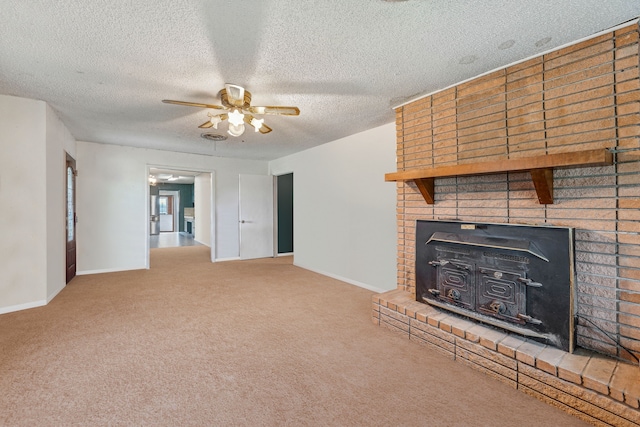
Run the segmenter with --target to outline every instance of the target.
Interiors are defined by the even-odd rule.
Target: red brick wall
[[[600,148],[613,148],[617,151],[614,166],[559,170],[554,171],[554,204],[539,205],[529,174],[523,173],[435,179],[435,205],[427,205],[413,183],[397,182],[398,254],[398,288],[415,293],[415,219],[430,219],[567,226],[576,228],[576,275],[578,316],[589,320],[640,356],[640,88],[638,24],[630,26],[486,75],[426,97],[396,109],[397,147],[397,169],[402,170]],[[585,320],[580,319],[577,326],[578,345],[627,359],[632,357]]]

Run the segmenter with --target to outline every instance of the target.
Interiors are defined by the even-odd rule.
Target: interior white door
[[[180,227],[179,221],[180,213],[180,191],[172,190],[159,190],[160,208],[160,232],[180,232]],[[163,214],[162,199],[164,196],[167,200],[166,211],[164,215]]]
[[[274,253],[273,242],[273,177],[268,175],[258,175],[240,174],[239,197],[240,202],[239,215],[240,245],[240,259],[246,259],[272,257]]]

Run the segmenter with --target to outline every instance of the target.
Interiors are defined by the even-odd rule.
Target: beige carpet
[[[372,292],[292,266],[290,257],[209,264],[206,246],[151,250],[151,270],[115,273],[76,277],[48,306],[0,316],[0,426],[120,425],[269,426],[297,425],[366,426],[580,426],[586,424],[527,395],[379,327],[370,322]]]

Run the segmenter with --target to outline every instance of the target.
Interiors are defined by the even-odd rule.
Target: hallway
[[[159,234],[149,236],[149,246],[151,249],[158,248],[165,248],[187,246],[197,246],[202,244],[194,240],[193,235],[185,232],[162,232]]]

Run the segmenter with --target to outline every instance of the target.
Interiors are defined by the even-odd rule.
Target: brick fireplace
[[[636,359],[640,356],[640,76],[638,23],[628,26],[482,76],[400,106],[396,109],[397,172],[448,166],[472,165],[489,161],[510,161],[587,150],[610,150],[614,159],[611,165],[556,169],[546,178],[552,181],[552,203],[542,203],[535,178],[525,171],[435,178],[432,189],[423,189],[420,180],[397,180],[398,260],[397,290],[374,297],[374,321],[428,344],[488,372],[510,380],[518,387],[595,423],[624,424],[640,423],[639,417],[608,420],[581,408],[575,397],[593,392],[599,408],[618,402],[637,413],[640,402],[640,370]],[[487,328],[416,302],[416,221],[429,220],[567,227],[575,229],[575,266],[576,354],[555,353],[525,339],[514,347],[498,330]],[[587,358],[569,370],[561,363],[573,363],[575,357]],[[638,384],[625,384],[621,373],[636,379]],[[549,392],[542,391],[526,381],[540,382]],[[594,366],[602,368],[593,380]]]

